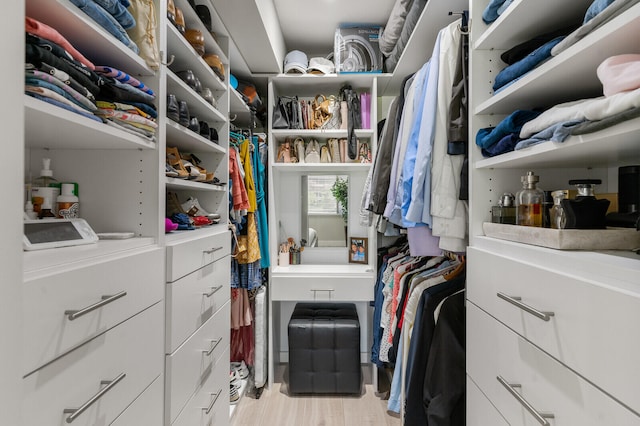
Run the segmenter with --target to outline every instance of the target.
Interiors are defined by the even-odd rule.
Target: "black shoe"
[[[194,132],[199,133],[200,129],[200,125],[199,121],[197,117],[191,117],[190,121],[189,122],[188,128]]]
[[[195,79],[195,84],[193,88],[196,92],[197,93],[200,95],[202,94],[203,89],[202,85],[200,81],[196,76]]]
[[[183,81],[192,89],[197,93],[200,94],[202,93],[202,85],[199,79],[195,75],[192,70],[185,70],[176,72],[176,75]]]
[[[196,79],[195,75],[192,70],[188,69],[189,70],[180,71],[176,72],[176,75],[191,88],[195,91],[196,83]]]
[[[189,116],[190,118],[188,107],[186,101],[179,101],[179,124],[180,124],[185,127],[189,127]]]
[[[213,142],[217,144],[219,143],[219,139],[217,129],[213,127],[210,127],[210,135],[209,139]]]
[[[199,126],[199,134],[205,138],[208,139],[210,138],[210,128],[207,122],[205,121],[200,121]]]
[[[205,5],[196,5],[195,9],[198,16],[205,27],[211,34],[212,31],[212,23],[211,14],[209,8]]]
[[[167,113],[167,117],[176,122],[179,122],[179,109],[178,102],[174,94],[168,94],[167,97],[167,108],[166,106]]]

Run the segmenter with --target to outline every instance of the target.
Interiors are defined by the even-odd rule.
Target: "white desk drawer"
[[[271,285],[271,296],[272,300],[283,301],[370,301],[374,299],[374,289],[375,283],[374,279],[367,277],[333,277],[329,278],[320,276],[298,276],[292,275],[273,277]]]
[[[172,426],[207,426],[211,425],[220,426],[225,426],[229,424],[229,390],[229,368],[228,363],[223,361],[228,360],[230,356],[228,346],[220,358],[220,362],[216,363],[212,373],[208,376],[202,386],[187,403],[183,410],[173,423]]]
[[[162,407],[163,395],[163,379],[160,375],[117,419],[110,426],[126,426],[161,425],[163,420],[163,411]]]
[[[230,302],[228,302],[211,318],[203,325],[181,346],[172,354],[166,356],[165,377],[165,418],[173,422],[187,401],[200,385],[203,379],[209,374],[218,362],[229,363],[228,357],[222,361],[221,356],[229,345],[230,327]]]
[[[481,391],[468,375],[466,382],[467,386],[466,390],[467,394],[466,401],[466,426],[510,426]]]
[[[23,287],[23,298],[25,302],[23,312],[23,374],[27,374],[75,347],[104,332],[163,298],[163,250],[158,248],[133,255],[129,254],[116,259],[58,273],[26,282]],[[81,310],[101,302],[105,296],[115,296],[103,306],[71,320],[66,311]]]
[[[163,308],[161,302],[156,304],[130,319],[35,372],[24,379],[23,388],[24,393],[22,415],[24,425],[57,426],[64,424],[69,415],[64,413],[64,409],[77,409],[89,401],[107,386],[100,381],[111,381],[124,374],[125,376],[91,405],[73,421],[74,425],[87,426],[108,425],[133,402],[162,372],[162,343],[163,337],[162,322]]]
[[[539,413],[551,413],[555,418],[548,423],[554,426],[565,426],[640,425],[640,418],[616,401],[499,322],[472,303],[467,303],[467,371],[470,376],[499,411],[509,424],[518,425],[537,425],[541,424],[507,388],[498,378],[499,376],[511,384],[521,385],[511,389],[525,400]]]
[[[577,278],[481,250],[469,248],[468,273],[468,298],[512,329],[640,413],[640,394],[637,382],[640,378],[640,344],[637,327],[640,322],[640,295],[621,291],[604,284]],[[547,322],[497,296],[498,293],[521,298],[520,302],[543,312],[554,312]]]
[[[194,234],[194,238],[188,238],[173,242],[167,245],[167,282],[172,282],[200,268],[224,257],[230,255],[231,241],[230,232],[226,231],[216,234]]]
[[[172,283],[167,283],[166,300],[166,353],[171,353],[224,305],[230,300],[230,262],[228,256],[203,267],[192,273]]]

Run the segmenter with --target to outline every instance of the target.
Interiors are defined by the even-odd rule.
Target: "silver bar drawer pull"
[[[101,301],[89,306],[79,310],[67,310],[63,313],[67,316],[68,320],[72,321],[86,314],[104,306],[114,301],[127,295],[127,291],[123,291],[113,295],[105,295],[101,297]]]
[[[217,400],[221,394],[222,393],[222,389],[220,389],[217,393],[217,394],[212,393],[209,395],[216,395],[212,399],[208,407],[202,407],[202,410],[204,410],[206,415],[208,415],[211,411]]]
[[[222,289],[223,285],[220,285],[216,287],[211,287],[211,291],[207,293],[204,293],[202,294],[208,298],[210,298],[214,294],[221,289]]]
[[[221,246],[219,247],[214,247],[208,250],[203,250],[203,253],[207,254],[211,254],[215,252],[223,249],[223,247]]]
[[[206,350],[201,350],[203,351],[201,352],[206,354],[206,356],[210,356],[215,349],[222,340],[222,338],[215,340],[211,340],[212,345],[210,349]]]
[[[68,408],[63,410],[63,414],[70,414],[66,419],[66,423],[71,423],[75,420],[85,411],[92,405],[96,402],[109,391],[119,382],[126,377],[126,373],[122,373],[114,379],[109,381],[101,381],[101,385],[107,385],[103,388],[80,407],[78,408]]]
[[[500,298],[512,304],[542,320],[549,321],[552,316],[554,316],[554,312],[547,312],[538,310],[532,307],[521,302],[521,297],[509,296],[498,291],[497,296]]]
[[[515,390],[516,387],[522,387],[518,384],[511,384],[506,381],[502,376],[497,376],[496,378],[519,403],[542,425],[545,426],[550,426],[550,423],[546,419],[550,418],[554,418],[554,415],[550,413],[541,413],[538,411]]]

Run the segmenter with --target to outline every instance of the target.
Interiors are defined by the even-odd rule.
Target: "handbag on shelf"
[[[320,150],[319,143],[316,139],[311,139],[308,143],[306,147],[305,163],[320,163]]]
[[[296,137],[293,142],[293,151],[295,154],[296,159],[297,157],[297,162],[301,163],[305,163],[305,157],[306,155],[304,138],[303,140],[301,137]]]
[[[331,155],[327,144],[321,146],[320,151],[320,163],[331,163],[332,161]]]
[[[328,97],[319,93],[314,99],[312,103],[313,117],[313,126],[317,129],[338,129],[340,126],[340,104],[337,98],[332,95]]]
[[[276,107],[273,112],[272,123],[272,128],[277,129],[302,129],[303,123],[301,115],[301,111],[299,101],[297,97],[285,96],[279,96]]]
[[[273,111],[272,124],[272,129],[288,129],[290,124],[289,123],[290,121],[287,110],[282,99],[283,98],[278,98],[277,103]]]

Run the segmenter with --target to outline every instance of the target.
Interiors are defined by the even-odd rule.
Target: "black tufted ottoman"
[[[351,303],[297,303],[288,325],[289,359],[289,393],[334,393],[341,394],[361,392],[360,339],[360,327],[355,304]]]

